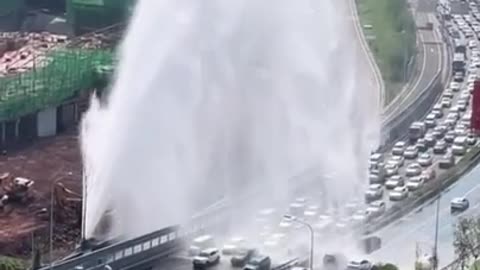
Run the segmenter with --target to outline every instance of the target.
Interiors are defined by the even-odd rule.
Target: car
[[[429,134],[426,134],[424,138],[425,140],[425,142],[427,147],[432,147],[434,146],[436,142],[436,138],[435,137],[432,133],[427,133]]]
[[[372,184],[383,184],[385,180],[385,179],[384,175],[378,172],[370,172],[369,175],[369,183]]]
[[[416,146],[408,146],[405,151],[404,154],[405,159],[415,159],[418,155],[418,150]]]
[[[370,184],[365,194],[365,198],[367,202],[368,202],[380,199],[383,197],[383,189],[382,185],[378,184]]]
[[[346,257],[342,254],[333,254],[329,253],[331,254],[325,254],[323,258],[323,265],[326,270],[340,269],[341,266],[343,266],[347,265],[347,261]]]
[[[442,124],[435,127],[431,133],[436,139],[440,139],[443,138],[443,137],[447,131],[447,126],[446,126]]]
[[[466,152],[466,147],[462,145],[452,145],[452,153],[457,156],[461,156],[465,154]]]
[[[424,181],[425,182],[427,182],[435,179],[436,177],[436,170],[431,168],[432,169],[427,169],[423,171],[422,172],[420,176]]]
[[[432,165],[433,159],[431,155],[427,153],[422,153],[418,158],[417,160],[418,164],[419,164],[423,167],[427,167],[431,165]]]
[[[229,240],[229,242],[224,245],[222,249],[222,254],[227,255],[231,255],[235,254],[239,252],[243,252],[244,251],[245,239],[241,237],[233,237],[233,238]]]
[[[451,152],[447,152],[439,161],[439,168],[443,169],[447,169],[455,165],[455,158]]]
[[[467,108],[468,104],[468,101],[466,100],[460,99],[457,101],[457,105],[456,105],[461,112],[465,112]]]
[[[454,92],[453,94],[452,90],[448,89],[446,90],[442,93],[442,97],[445,98],[452,99],[454,96]]]
[[[436,118],[434,114],[430,114],[426,117],[425,122],[425,124],[427,128],[433,128],[437,125]]]
[[[243,269],[244,270],[270,270],[271,262],[271,261],[270,257],[266,256],[262,256],[258,255],[260,256],[255,256],[250,259],[247,263]]]
[[[368,214],[366,214],[370,217],[377,217],[385,213],[386,209],[386,205],[385,202],[378,200],[370,203],[366,210]]]
[[[397,187],[392,191],[390,191],[389,195],[389,199],[392,201],[399,201],[404,199],[408,197],[408,190],[406,186],[401,186],[403,187]]]
[[[454,81],[459,82],[463,82],[464,80],[464,75],[460,72],[455,72],[454,77]]]
[[[215,247],[215,242],[214,238],[210,235],[203,235],[194,239],[191,245],[188,250],[188,255],[193,256],[198,255],[201,251],[210,248]]]
[[[477,140],[472,134],[469,134],[467,137],[466,141],[469,146],[472,146],[476,144]]]
[[[346,270],[371,270],[373,266],[373,264],[367,260],[359,260],[355,261],[350,261],[347,265]]]
[[[436,109],[434,108],[431,113],[434,115],[435,115],[436,118],[439,119],[443,117],[443,112],[442,108],[438,109]]]
[[[400,187],[405,185],[405,182],[403,176],[398,175],[394,175],[385,182],[385,188],[390,190],[396,188],[396,187]]]
[[[397,155],[399,156],[392,156],[388,162],[389,163],[395,164],[399,167],[402,167],[404,164],[404,157],[401,155]]]
[[[449,88],[453,91],[455,92],[459,91],[461,86],[459,82],[452,81],[450,84]]]
[[[370,157],[370,167],[377,168],[380,163],[383,163],[384,159],[383,154],[379,153],[372,153]]]
[[[216,248],[209,248],[202,251],[198,255],[194,257],[193,262],[194,268],[202,268],[218,263],[220,260],[220,253],[218,249]]]
[[[389,177],[394,175],[398,173],[398,169],[399,169],[397,165],[393,163],[387,163],[385,166],[385,173],[386,177]]]
[[[466,127],[460,124],[455,127],[454,131],[457,136],[464,137],[467,135],[468,131]]]
[[[450,108],[451,106],[451,100],[447,98],[442,98],[441,103],[442,107],[445,108]]]
[[[452,130],[450,130],[445,134],[444,139],[447,143],[453,143],[454,139],[455,141],[456,136],[455,132]]]
[[[409,178],[409,179],[406,184],[406,186],[409,191],[413,191],[417,190],[423,186],[424,184],[424,179],[419,175],[420,176],[416,176]]]
[[[428,147],[424,138],[420,138],[419,140],[418,138],[416,145],[415,144],[416,149],[420,152],[424,152],[429,149],[428,148]]]
[[[422,171],[422,168],[420,164],[413,162],[415,163],[410,163],[407,167],[405,171],[405,175],[408,177],[420,175]]]
[[[254,249],[244,249],[246,250],[242,250],[239,254],[237,254],[231,257],[231,265],[234,267],[241,267],[245,266],[250,259],[255,255],[257,254],[257,251]]]
[[[456,198],[452,199],[450,206],[452,212],[457,211],[463,211],[469,208],[469,200],[464,197],[458,197],[460,198]]]
[[[397,141],[399,142],[396,142],[392,149],[392,155],[397,155],[395,156],[401,155],[399,156],[403,155],[404,152],[407,145],[406,142],[402,141]]]
[[[433,149],[433,153],[436,154],[444,154],[446,152],[447,148],[447,143],[443,140],[438,140]]]

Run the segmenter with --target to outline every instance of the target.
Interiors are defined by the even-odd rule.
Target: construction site
[[[90,96],[95,93],[100,95],[108,86],[115,62],[115,48],[120,40],[133,5],[133,1],[103,0],[32,1],[24,0],[1,0],[0,5],[0,255],[28,258],[35,249],[46,250],[49,244],[49,236],[54,233],[53,245],[55,252],[59,256],[71,251],[79,241],[82,207],[82,166],[78,138],[78,125],[89,105]]]

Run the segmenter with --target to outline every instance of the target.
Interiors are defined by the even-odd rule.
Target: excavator
[[[33,196],[30,190],[34,183],[34,181],[23,177],[14,177],[8,173],[3,173],[5,174],[0,175],[0,189],[1,187],[0,196],[0,208],[2,208],[7,204],[13,202],[23,203],[23,204],[27,203],[33,199]]]
[[[65,187],[63,183],[59,182],[55,184],[53,192],[54,199],[55,215],[56,222],[65,223],[74,221],[77,225],[81,225],[82,211],[82,198],[81,194],[79,194]]]

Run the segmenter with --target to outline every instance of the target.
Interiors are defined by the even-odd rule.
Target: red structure
[[[476,80],[474,83],[473,98],[472,105],[471,126],[472,132],[475,134],[480,135],[480,80]]]

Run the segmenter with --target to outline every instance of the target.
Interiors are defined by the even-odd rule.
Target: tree
[[[458,259],[461,269],[465,269],[469,261],[473,258],[476,262],[480,255],[480,218],[472,218],[464,218],[460,219],[456,226],[454,234],[454,244],[455,253]]]
[[[389,263],[384,264],[380,263],[374,266],[374,269],[379,270],[399,270],[399,269],[396,265]]]

